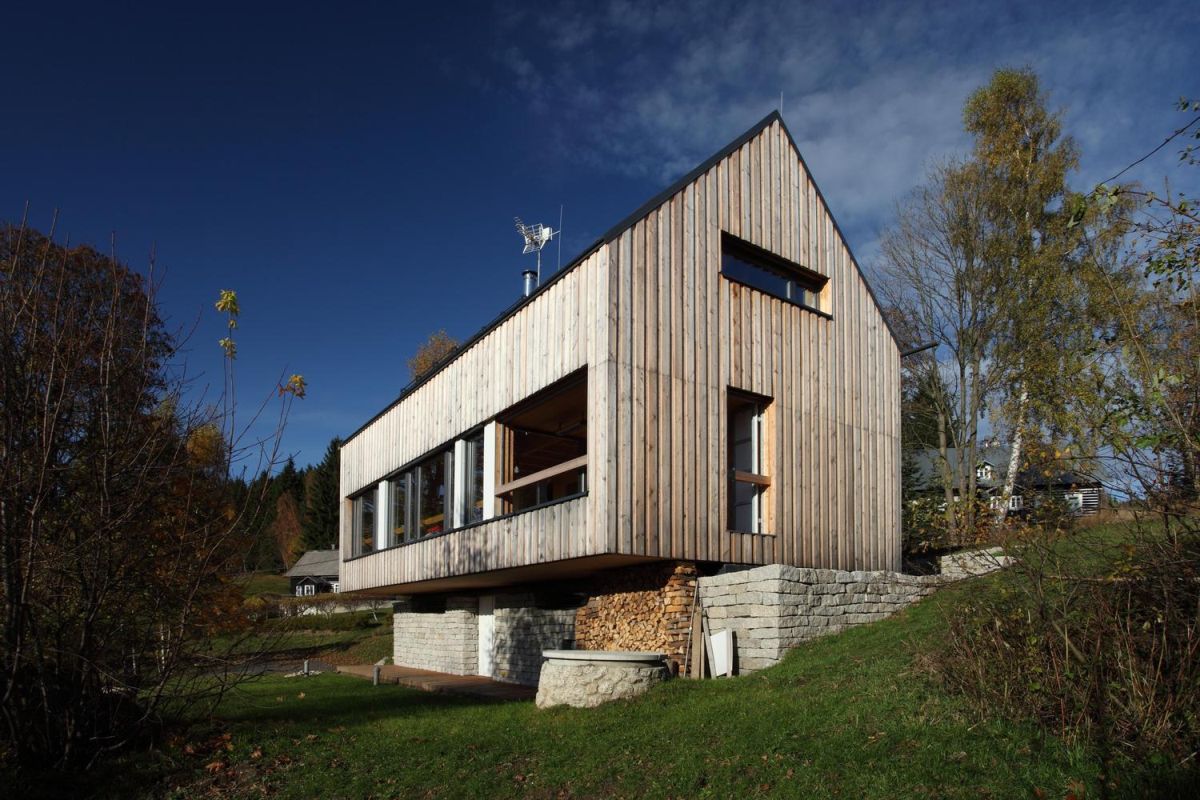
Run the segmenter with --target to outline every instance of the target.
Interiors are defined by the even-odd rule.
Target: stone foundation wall
[[[537,606],[538,599],[532,594],[497,595],[496,601],[493,655],[494,677],[499,680],[533,686],[538,685],[543,660],[542,650],[562,648],[575,638],[576,608],[543,608]]]
[[[446,599],[445,611],[421,611],[410,602],[397,603],[394,612],[394,664],[458,675],[476,674],[478,670],[478,600],[471,597],[451,597]]]
[[[771,565],[699,578],[700,600],[710,633],[726,629],[733,630],[736,650],[735,672],[745,673],[777,664],[791,648],[806,640],[839,631],[851,626],[878,621],[924,597],[949,580],[943,576],[912,576],[889,572],[842,571]]]
[[[588,585],[589,601],[575,613],[575,645],[577,649],[662,652],[677,666],[682,663],[686,648],[697,575],[696,567],[693,563],[681,562],[614,569],[596,575]]]

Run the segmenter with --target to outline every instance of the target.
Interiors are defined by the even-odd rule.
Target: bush
[[[1014,536],[1007,546],[1019,561],[1006,575],[982,584],[954,611],[945,647],[935,658],[934,669],[948,685],[1009,716],[1033,720],[1069,739],[1083,739],[1098,747],[1113,776],[1112,761],[1128,757],[1152,763],[1172,763],[1182,770],[1194,770],[1200,739],[1200,539],[1195,524],[1152,525],[1143,523],[1074,535],[1030,529]]]

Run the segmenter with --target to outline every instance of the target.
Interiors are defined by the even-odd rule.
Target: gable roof
[[[823,194],[779,111],[774,110],[740,136],[644,203],[610,229],[571,261],[539,286],[528,296],[520,298],[419,378],[403,388],[399,396],[352,433],[341,443],[342,447],[431,379],[476,343],[531,302],[602,247],[614,241],[639,221],[777,121],[793,152],[800,162],[820,201],[827,211],[836,233],[848,252],[850,260],[876,306],[882,311],[883,307],[863,271]],[[880,314],[895,343],[899,346],[900,339],[887,314]]]
[[[335,549],[327,549],[325,550],[312,550],[303,554],[292,567],[284,574],[288,577],[325,576],[339,576],[340,551]]]

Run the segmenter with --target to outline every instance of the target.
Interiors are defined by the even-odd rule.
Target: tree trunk
[[[1023,431],[1025,424],[1028,402],[1028,392],[1023,384],[1020,393],[1008,467],[1000,500],[1000,504],[995,513],[995,521],[997,525],[1003,524],[1006,519],[1010,501],[1013,494],[1021,457],[1023,442]]]
[[[957,541],[957,520],[954,506],[952,470],[949,463],[946,424],[946,415],[943,409],[938,410],[938,445],[942,474],[942,479],[945,502],[945,512],[948,538],[952,541]]]

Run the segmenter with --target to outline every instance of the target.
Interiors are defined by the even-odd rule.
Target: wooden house
[[[340,591],[339,569],[340,565],[340,552],[336,549],[306,551],[284,575],[290,579],[290,590],[298,597],[312,596],[325,593],[336,593]]]
[[[781,117],[775,112],[626,218],[351,435],[341,449],[341,590],[409,598],[396,608],[396,663],[528,681],[540,647],[597,637],[574,628],[578,608],[608,599],[637,625],[609,624],[608,644],[638,649],[669,646],[662,612],[636,613],[627,598],[639,591],[658,598],[692,576],[734,565],[782,564],[849,569],[899,569],[900,352],[878,304]],[[460,620],[463,640],[453,647],[430,645],[430,629],[444,636]],[[526,639],[504,627],[521,623]]]

